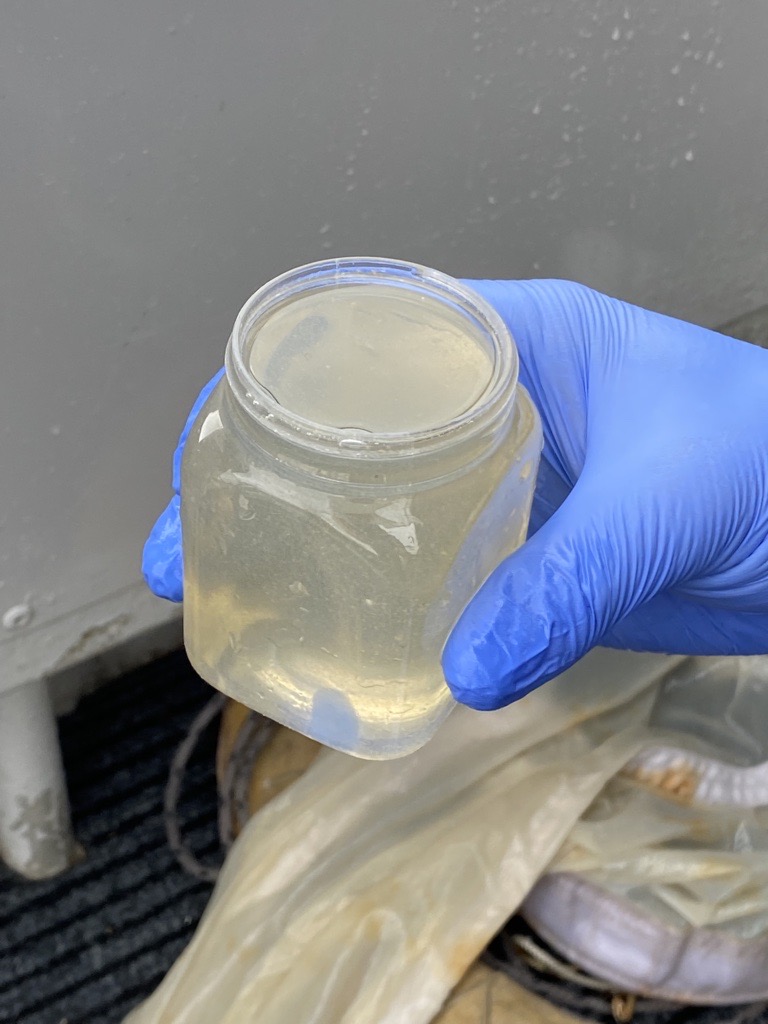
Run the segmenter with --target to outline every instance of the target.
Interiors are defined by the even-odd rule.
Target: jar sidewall
[[[202,407],[190,432],[182,466],[182,517],[185,534],[185,571],[205,580],[196,561],[200,554],[199,538],[191,535],[193,531],[210,528],[211,522],[197,516],[196,507],[207,500],[204,491],[217,487],[229,487],[231,492],[230,508],[237,508],[236,480],[221,484],[221,477],[228,472],[245,472],[257,450],[257,464],[282,477],[286,468],[253,442],[248,443],[242,433],[233,436],[228,430],[226,409],[229,398],[226,384],[221,382]],[[424,722],[424,734],[397,733],[396,715],[392,721],[391,743],[380,737],[365,738],[366,750],[390,750],[389,754],[368,754],[372,756],[396,756],[399,749],[405,754],[427,740],[451,705],[440,668],[440,654],[453,625],[477,586],[485,580],[479,577],[473,580],[461,575],[453,581],[453,605],[443,607],[447,577],[459,558],[455,557],[436,574],[434,586],[426,579],[420,582],[429,604],[435,611],[431,621],[424,617],[411,620],[412,635],[406,643],[424,647],[420,657],[435,668],[434,682],[439,698],[432,713]],[[255,694],[250,700],[248,688],[228,686],[226,675],[214,661],[206,657],[198,635],[203,629],[201,617],[212,615],[210,601],[219,600],[219,594],[205,594],[193,609],[185,603],[185,640],[196,668],[209,682],[238,699],[268,713]],[[494,453],[503,463],[505,479],[522,457],[537,458],[541,445],[540,421],[525,391],[520,391],[523,398],[515,414],[520,429],[514,445],[507,451]],[[200,446],[215,444],[215,434],[200,437],[207,418],[216,411],[221,417],[219,458],[222,465],[209,467],[202,477],[197,476],[206,462],[200,458]],[[273,534],[276,550],[287,543],[277,533],[288,531],[292,521],[278,505],[260,521],[259,502],[253,523]],[[467,479],[443,480],[442,502],[434,502],[433,521],[423,522],[416,528],[430,530],[441,517],[443,508],[450,504],[452,486],[462,488],[465,500],[473,482],[471,470]],[[331,494],[323,491],[328,499],[369,505],[391,503],[392,495],[381,490],[370,492],[368,496],[349,494],[337,481]],[[272,572],[283,572],[285,579],[271,581],[271,586],[294,586],[293,575],[301,578],[301,569],[296,567],[303,556],[301,547],[302,539],[298,536],[294,564],[282,566],[272,558],[265,558],[264,563]],[[490,533],[481,537],[480,542],[488,548],[481,555],[488,572],[510,552],[501,548],[499,538]],[[280,707],[273,707],[273,716],[312,736],[312,720],[281,715]],[[340,565],[335,593],[344,595],[345,581],[351,580],[355,560]],[[345,610],[341,605],[348,599],[359,608],[362,594],[355,593],[350,597],[341,597],[330,621],[343,618]],[[341,737],[324,734],[323,741],[352,753],[361,752]],[[401,557],[408,571],[402,578],[419,578],[419,563],[406,553]],[[526,485],[526,508],[520,514],[527,518],[536,475],[534,466]],[[400,498],[417,502],[423,492],[412,487],[399,489]],[[255,588],[260,587],[259,575],[265,566],[258,565],[258,556],[248,575]],[[235,624],[228,618],[221,626],[220,646],[226,645],[226,631],[235,630]],[[248,608],[248,596],[235,592],[233,601],[240,611]],[[367,558],[371,581],[375,579],[377,554],[367,555],[359,556]],[[312,479],[304,476],[302,485],[309,491],[320,492]],[[402,593],[403,615],[409,614],[408,594]],[[487,503],[491,502],[498,489],[498,484],[488,493]],[[227,576],[227,564],[221,564],[220,575]],[[273,500],[267,495],[264,499],[265,507]],[[323,593],[325,606],[332,599]],[[247,531],[248,524],[237,524]],[[385,703],[388,698],[385,692],[381,697]],[[462,543],[471,546],[464,537]]]
[[[185,581],[189,576],[200,580],[204,592],[210,577],[200,568],[201,549],[199,531],[210,530],[216,507],[207,493],[213,488],[230,488],[229,513],[237,518],[237,480],[247,480],[249,467],[261,469],[318,497],[331,508],[336,501],[360,506],[361,513],[403,500],[403,528],[393,541],[403,546],[402,558],[389,564],[405,566],[401,576],[394,579],[395,591],[407,579],[417,580],[425,612],[413,613],[403,586],[393,621],[405,621],[412,634],[406,637],[406,649],[418,649],[422,663],[432,665],[434,691],[438,699],[430,715],[425,715],[423,733],[409,733],[392,718],[390,735],[361,738],[358,748],[340,736],[323,735],[323,741],[352,753],[380,751],[367,756],[395,756],[416,749],[433,733],[452,705],[440,668],[440,655],[446,640],[468,600],[498,562],[511,553],[492,531],[469,540],[464,536],[454,538],[451,559],[420,577],[418,554],[409,554],[406,547],[409,510],[425,500],[433,518],[422,522],[414,515],[417,540],[420,531],[433,529],[457,492],[465,502],[476,474],[481,478],[486,459],[500,459],[504,481],[523,457],[532,463],[531,472],[515,493],[523,494],[514,513],[527,524],[542,441],[540,418],[525,389],[518,384],[501,417],[472,448],[453,447],[412,458],[362,460],[337,455],[330,457],[337,470],[350,472],[355,480],[313,475],[306,464],[293,464],[274,455],[281,444],[259,419],[245,414],[228,378],[224,376],[202,406],[190,430],[181,459],[181,504]],[[185,642],[198,671],[212,684],[268,714],[271,708],[261,706],[255,687],[249,700],[249,683],[239,689],[229,685],[225,671],[206,656],[201,637],[215,617],[212,601],[220,599],[220,593],[201,593],[193,604],[184,601]],[[272,514],[253,520],[267,537],[272,529],[276,552],[286,549],[286,531],[302,516],[290,516],[267,494],[255,502],[255,517],[273,501]],[[329,622],[345,617],[344,601],[360,607],[363,595],[344,585],[354,577],[357,560],[342,560],[337,572],[336,601]],[[282,567],[273,552],[263,561],[272,573],[286,577],[272,580],[270,586],[293,587],[292,574],[301,578],[302,538],[297,537],[293,561]],[[279,704],[272,707],[274,717],[312,736],[312,720],[281,715]],[[397,467],[397,483],[375,484],[368,476],[389,465]],[[375,584],[378,555],[359,548],[355,557],[365,559],[370,580]],[[457,565],[462,547],[483,567],[473,575]],[[215,576],[238,581],[224,549]],[[235,626],[233,620],[220,620],[218,641],[223,648]],[[247,574],[255,591],[264,586],[259,579],[259,552]],[[452,474],[439,471],[452,451],[457,463]],[[247,595],[233,594],[239,612],[248,610]],[[220,427],[206,433],[204,425],[218,412]],[[500,486],[499,482],[487,494],[484,507],[490,505]],[[232,530],[249,531],[248,523],[231,522]],[[325,611],[332,598],[324,593],[321,597]],[[431,489],[443,490],[429,502]],[[219,452],[211,448],[218,433]],[[484,550],[472,553],[475,540]],[[382,691],[385,712],[389,693]],[[297,448],[285,443],[284,448],[295,453]],[[453,590],[451,600],[446,603],[447,589]],[[232,473],[232,481],[222,480],[226,473]],[[474,452],[474,459],[463,459],[463,455]],[[240,541],[235,541],[231,550],[234,554]],[[449,575],[456,568],[455,578],[449,582]],[[381,539],[392,542],[391,533]],[[319,564],[319,554],[310,556]],[[384,517],[384,526],[393,524]]]

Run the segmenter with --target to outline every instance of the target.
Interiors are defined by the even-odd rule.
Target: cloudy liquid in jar
[[[363,486],[341,488],[333,481],[302,476],[281,463],[278,439],[271,455],[245,457],[232,432],[217,428],[211,401],[198,420],[185,456],[184,472],[205,483],[194,500],[183,499],[185,554],[185,641],[191,659],[202,675],[225,693],[283,723],[338,748],[369,757],[392,757],[419,747],[453,706],[440,667],[440,652],[454,620],[499,560],[524,540],[536,456],[535,415],[522,392],[504,442],[468,469],[422,481],[417,459],[411,477],[394,484],[371,462]],[[493,380],[494,355],[485,338],[462,313],[431,297],[371,283],[306,294],[277,309],[253,332],[248,360],[252,374],[282,408],[316,423],[379,435],[434,430],[456,419],[480,401]]]
[[[334,292],[308,295],[283,308],[260,326],[250,356],[251,371],[282,406],[312,421],[338,428],[355,428],[375,433],[410,433],[446,425],[475,404],[491,381],[492,355],[482,337],[470,335],[468,321],[433,298],[372,285],[340,288]]]

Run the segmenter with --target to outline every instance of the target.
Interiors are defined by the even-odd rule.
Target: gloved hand
[[[499,310],[511,329],[520,353],[521,378],[542,415],[545,443],[532,514],[530,540],[495,571],[464,612],[447,643],[443,659],[444,676],[458,701],[487,710],[508,704],[564,670],[596,643],[641,650],[705,654],[768,653],[768,353],[703,329],[633,307],[569,282],[473,282],[467,282]],[[178,498],[180,456],[186,435],[219,374],[196,401],[174,456],[174,497],[156,525],[144,550],[144,575],[151,589],[162,597],[182,599],[181,537]]]
[[[183,598],[183,565],[180,511],[181,467],[184,445],[200,410],[224,374],[223,367],[205,386],[196,399],[186,421],[173,456],[172,481],[173,497],[155,524],[144,547],[142,565],[143,575],[150,589],[158,596],[176,602],[181,602]]]
[[[456,699],[478,709],[494,709],[512,702],[567,668],[595,644],[684,655],[768,653],[768,351],[617,301],[570,282],[468,282],[498,310],[511,329],[520,353],[521,378],[542,415],[545,441],[528,542],[495,571],[464,612],[445,647],[442,666]]]

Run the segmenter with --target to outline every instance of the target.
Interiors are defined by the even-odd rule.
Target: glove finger
[[[599,640],[602,646],[641,651],[696,655],[752,655],[765,653],[766,641],[766,614],[762,612],[733,610],[722,606],[707,605],[669,593],[664,593],[643,604],[621,620]]]
[[[142,561],[142,572],[149,588],[158,596],[179,603],[183,598],[183,576],[182,539],[180,513],[181,466],[184,447],[190,431],[202,407],[226,371],[222,368],[205,386],[198,396],[187,418],[174,453],[172,482],[174,496],[155,524],[144,546]]]
[[[670,569],[662,541],[649,526],[646,536],[632,526],[638,516],[631,514],[636,495],[602,485],[599,476],[586,485],[582,478],[564,503],[534,536],[497,568],[467,607],[449,638],[443,653],[444,676],[457,700],[479,710],[491,710],[509,704],[566,669],[586,653],[614,625],[642,603],[670,585]]]
[[[151,591],[159,597],[178,602],[183,599],[183,579],[182,540],[180,516],[180,498],[175,494],[155,524],[144,546],[142,565],[143,576]]]
[[[488,302],[501,316],[512,334],[520,358],[520,380],[529,393],[541,415],[544,434],[544,457],[563,481],[571,488],[582,472],[586,456],[587,420],[588,334],[597,337],[608,335],[612,330],[606,298],[572,282],[560,281],[521,281],[469,280],[464,282]]]

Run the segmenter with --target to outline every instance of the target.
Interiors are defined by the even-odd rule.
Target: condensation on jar
[[[426,268],[390,260],[342,259],[307,266],[283,275],[256,292],[239,314],[226,351],[226,373],[198,415],[186,445],[182,470],[185,644],[193,665],[206,680],[236,700],[327,745],[366,758],[391,758],[415,751],[431,737],[454,705],[440,669],[441,648],[464,606],[495,567],[524,541],[541,445],[539,415],[517,380],[517,353],[509,331],[495,311],[466,285]]]

